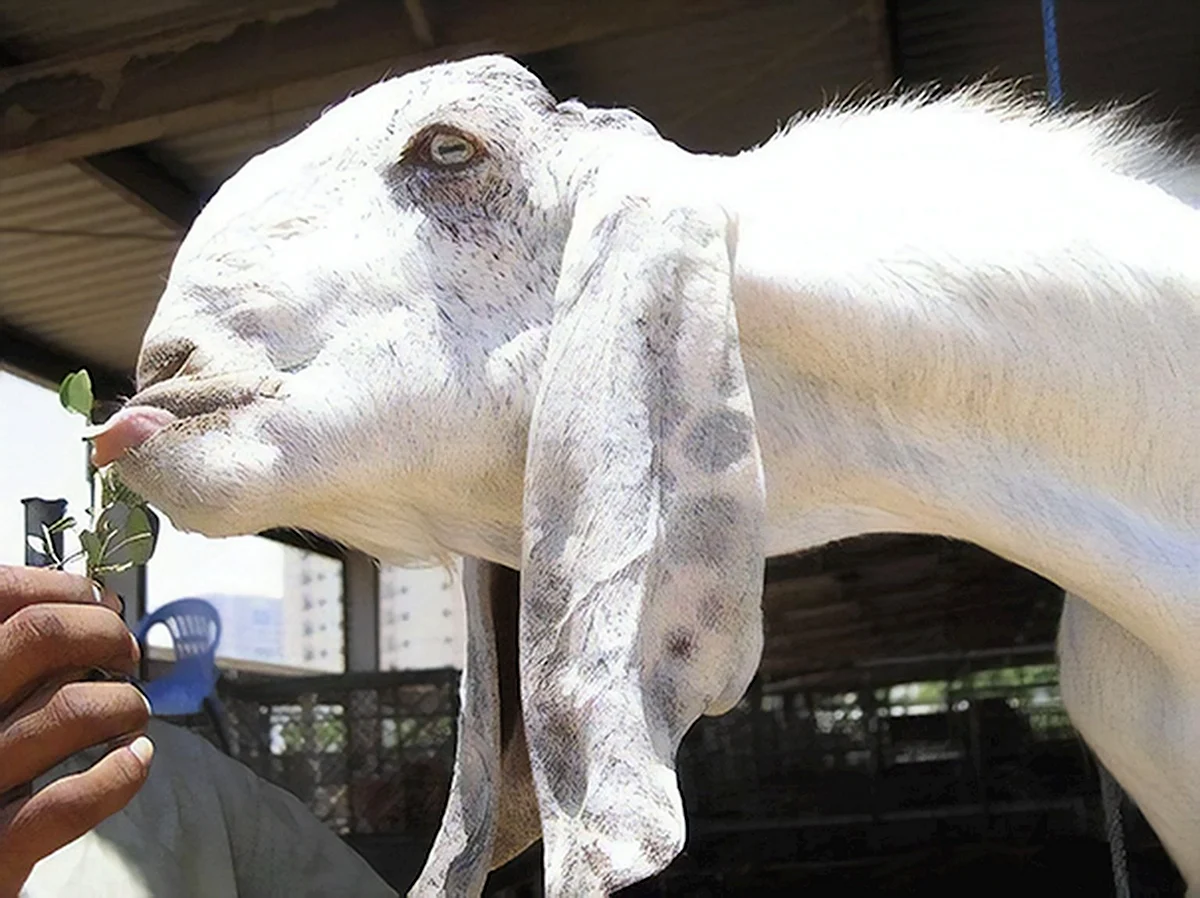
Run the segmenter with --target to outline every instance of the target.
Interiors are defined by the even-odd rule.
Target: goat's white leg
[[[1143,643],[1086,602],[1069,594],[1065,602],[1059,638],[1061,691],[1068,714],[1088,745],[1134,800],[1163,843],[1189,885],[1189,898],[1200,898],[1200,695],[1187,678],[1176,673]]]

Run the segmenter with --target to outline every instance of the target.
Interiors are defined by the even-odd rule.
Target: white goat
[[[678,741],[700,713],[719,713],[738,701],[759,661],[762,559],[873,531],[926,532],[969,540],[1055,580],[1071,593],[1061,634],[1062,686],[1073,722],[1149,818],[1194,890],[1200,888],[1200,343],[1200,214],[1169,194],[1183,164],[1115,116],[1053,115],[1008,96],[977,92],[836,110],[800,121],[761,148],[730,159],[684,153],[634,114],[556,102],[526,69],[489,56],[423,70],[368,88],[235,175],[206,208],[183,243],[142,351],[138,394],[97,441],[98,461],[121,457],[118,472],[183,527],[219,537],[283,525],[313,529],[391,561],[464,554],[523,568],[517,726],[501,731],[497,678],[512,647],[495,644],[489,606],[472,590],[462,726],[453,798],[417,894],[478,894],[487,869],[544,835],[547,895],[601,894],[659,871],[684,844],[684,819],[672,762]]]

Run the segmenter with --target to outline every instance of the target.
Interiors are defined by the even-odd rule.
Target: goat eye
[[[446,132],[433,134],[428,145],[428,152],[432,161],[438,164],[448,166],[456,166],[464,164],[474,157],[476,153],[476,147],[472,142],[460,135]]]

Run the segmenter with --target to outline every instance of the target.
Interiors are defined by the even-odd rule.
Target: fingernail
[[[129,634],[133,649],[133,657],[135,662],[140,662],[142,655],[142,649],[135,634],[131,632]]]
[[[145,736],[140,736],[127,746],[129,750],[144,767],[149,765],[154,753],[154,747],[152,742]]]
[[[104,603],[104,593],[99,584],[98,584],[93,581],[91,585],[93,595],[95,603]]]
[[[134,686],[146,707],[148,715],[152,717],[154,714],[151,702],[142,687],[142,685],[139,681],[133,680],[129,680],[130,684]]]

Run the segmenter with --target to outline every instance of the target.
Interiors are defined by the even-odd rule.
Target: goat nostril
[[[154,384],[171,378],[182,372],[198,348],[192,341],[185,338],[173,338],[152,343],[144,347],[139,360],[137,372],[137,389],[141,391]]]

